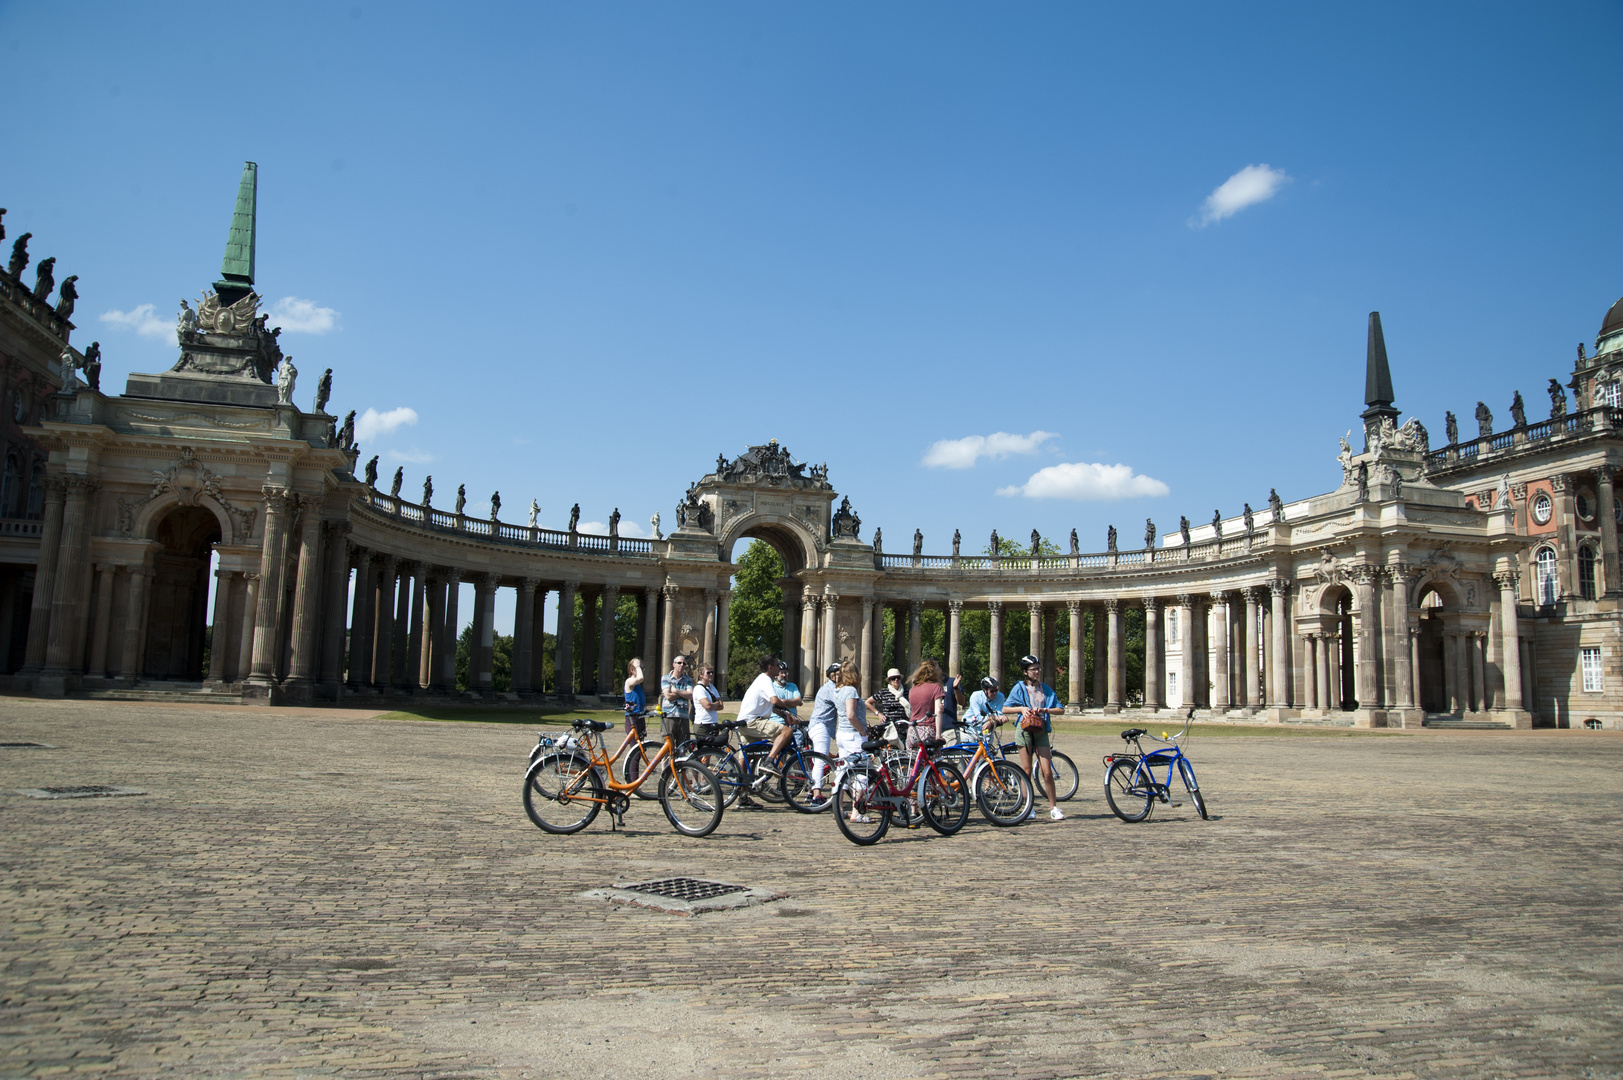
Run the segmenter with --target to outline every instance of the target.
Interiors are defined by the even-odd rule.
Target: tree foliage
[[[753,541],[737,561],[733,580],[729,622],[728,695],[738,697],[758,671],[761,659],[769,653],[775,654],[782,649],[783,619],[783,592],[779,583],[786,573],[782,559],[770,544],[758,539]]]

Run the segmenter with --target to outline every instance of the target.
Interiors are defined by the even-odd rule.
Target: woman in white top
[[[692,692],[692,700],[694,707],[695,725],[719,725],[719,713],[722,702],[722,696],[719,690],[714,684],[715,668],[709,664],[702,664],[698,671],[697,681]]]
[[[834,696],[837,717],[836,744],[839,756],[843,757],[861,751],[863,742],[868,738],[865,703],[859,693],[860,673],[857,663],[845,661],[835,678],[836,689]],[[814,795],[820,786],[820,777],[813,777]],[[858,816],[852,820],[861,820]]]

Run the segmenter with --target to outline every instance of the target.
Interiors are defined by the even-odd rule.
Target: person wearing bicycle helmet
[[[1015,685],[1006,697],[1002,710],[1004,716],[1018,718],[1023,721],[1029,717],[1040,718],[1040,726],[1027,727],[1023,722],[1016,730],[1016,743],[1020,749],[1021,766],[1032,776],[1032,757],[1034,752],[1042,765],[1042,779],[1051,805],[1050,820],[1059,821],[1065,816],[1058,806],[1051,761],[1051,716],[1065,711],[1055,692],[1041,680],[1041,662],[1039,657],[1028,654],[1020,659],[1019,666],[1024,676],[1023,680]],[[1037,816],[1034,798],[1031,817]]]
[[[970,697],[967,709],[967,721],[972,731],[977,735],[986,730],[990,722],[991,727],[1001,722],[1003,705],[1005,698],[1000,689],[998,679],[988,676],[981,680],[980,686]]]

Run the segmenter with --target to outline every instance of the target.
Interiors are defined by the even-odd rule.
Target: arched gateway
[[[125,687],[144,677],[203,678],[210,690],[261,702],[454,693],[457,631],[473,623],[469,693],[490,696],[497,591],[515,590],[512,695],[563,700],[613,686],[616,638],[633,636],[637,653],[659,668],[680,648],[727,668],[731,560],[740,540],[768,542],[786,565],[784,650],[807,686],[830,660],[857,657],[869,684],[887,660],[918,660],[923,612],[942,612],[949,668],[960,668],[962,613],[982,610],[988,623],[988,669],[999,673],[1007,612],[1029,612],[1030,650],[1041,653],[1069,625],[1069,656],[1048,658],[1073,712],[1200,708],[1211,715],[1410,726],[1436,714],[1526,726],[1540,640],[1574,661],[1550,701],[1583,700],[1583,715],[1623,716],[1623,694],[1601,652],[1615,637],[1621,599],[1612,458],[1623,461],[1623,412],[1610,404],[1623,367],[1623,319],[1608,318],[1594,356],[1581,355],[1572,380],[1576,409],[1552,392],[1552,419],[1518,425],[1432,450],[1418,421],[1398,425],[1379,317],[1370,318],[1362,449],[1324,455],[1332,490],[1174,532],[1137,549],[1007,558],[924,553],[885,554],[832,484],[828,467],[802,464],[774,441],[721,457],[679,500],[674,532],[649,539],[582,534],[413,502],[375,488],[376,469],[362,470],[352,424],[327,411],[327,381],[308,410],[295,403],[294,374],[253,292],[253,170],[247,171],[222,279],[178,327],[180,358],[168,373],[131,376],[122,396],[69,381],[27,433],[50,453],[39,519],[0,525],[0,555],[32,569],[31,590],[0,599],[26,609],[24,663],[10,685],[43,694]],[[895,613],[900,655],[879,657],[882,616]],[[543,655],[542,620],[553,603],[562,615],[552,652]],[[1142,608],[1144,633],[1128,665],[1127,610]],[[72,326],[58,318],[40,332],[60,351]],[[1092,625],[1095,678],[1085,685],[1082,643]],[[202,603],[211,551],[218,559],[212,610]],[[1534,552],[1546,553],[1542,593],[1531,593]],[[49,316],[5,292],[19,319]],[[206,620],[214,643],[202,670],[201,633]],[[577,633],[577,597],[590,613]]]

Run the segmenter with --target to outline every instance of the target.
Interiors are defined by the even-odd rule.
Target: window
[[[1535,603],[1542,605],[1553,605],[1557,598],[1557,582],[1556,555],[1551,547],[1541,547],[1535,555]]]
[[[1580,546],[1578,560],[1579,593],[1583,600],[1593,600],[1597,599],[1596,566],[1596,561],[1594,549],[1588,546]]]
[[[1180,700],[1178,697],[1178,673],[1175,671],[1170,671],[1166,673],[1168,701],[1173,701]]]
[[[1583,685],[1583,691],[1587,693],[1597,693],[1603,691],[1603,682],[1601,666],[1601,649],[1597,646],[1580,648]]]
[[[1531,512],[1532,518],[1535,524],[1542,526],[1549,524],[1553,515],[1553,504],[1549,494],[1539,493],[1533,500]]]
[[[1618,382],[1602,383],[1599,388],[1597,404],[1608,407],[1623,407],[1623,385]]]
[[[1179,625],[1178,610],[1174,608],[1168,611],[1167,630],[1169,644],[1174,645],[1179,645]]]
[[[16,454],[9,454],[6,459],[3,476],[0,480],[0,516],[9,518],[20,517],[22,512],[24,495],[20,460]]]
[[[31,470],[26,517],[32,520],[38,520],[43,516],[44,490],[45,483],[44,466],[42,462],[36,462]]]

